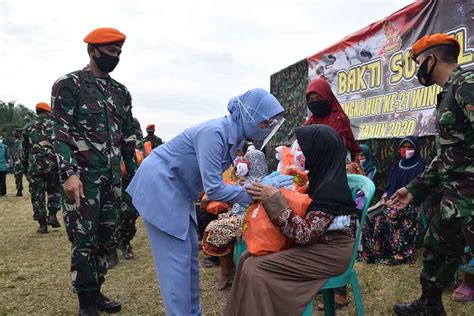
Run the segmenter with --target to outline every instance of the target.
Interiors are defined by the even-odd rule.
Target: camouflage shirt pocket
[[[105,131],[105,115],[103,110],[97,102],[93,102],[95,103],[91,103],[85,104],[79,108],[78,115],[78,123],[85,131],[90,132],[101,132]]]

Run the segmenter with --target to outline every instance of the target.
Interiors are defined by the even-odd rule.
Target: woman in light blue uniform
[[[127,190],[131,197],[134,205],[144,220],[152,250],[161,295],[163,299],[167,315],[201,315],[199,299],[198,240],[196,214],[194,203],[200,196],[201,192],[205,191],[209,200],[233,203],[252,203],[252,198],[243,187],[224,184],[222,175],[235,158],[237,150],[242,148],[244,139],[260,142],[264,141],[281,124],[283,108],[274,96],[262,89],[253,89],[229,101],[228,108],[230,115],[209,121],[187,129],[169,142],[156,148],[152,152],[142,163]]]

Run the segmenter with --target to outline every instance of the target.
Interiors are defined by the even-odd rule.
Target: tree
[[[18,103],[16,105],[14,101],[9,101],[7,102],[0,100],[0,136],[3,136],[4,142],[11,150],[14,142],[14,137],[13,132],[18,128],[22,129],[27,123],[35,119],[36,115],[34,112],[23,105]]]

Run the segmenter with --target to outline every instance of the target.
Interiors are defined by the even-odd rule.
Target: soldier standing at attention
[[[151,145],[152,149],[153,149],[163,144],[162,139],[157,136],[154,134],[155,130],[155,126],[154,124],[150,124],[146,127],[147,135],[144,140],[145,140],[146,143],[147,141],[151,142]]]
[[[22,130],[20,129],[16,129],[14,133],[15,140],[14,143],[14,151],[13,155],[14,167],[14,171],[16,188],[17,190],[16,197],[20,197],[24,195],[22,194],[23,188],[23,186],[22,181],[23,175],[21,162],[22,140]]]
[[[25,126],[23,132],[23,139],[21,157],[22,172],[27,175],[29,182],[29,188],[33,210],[33,219],[39,222],[38,234],[47,234],[47,225],[51,225],[54,229],[60,227],[56,215],[61,206],[61,195],[57,161],[52,142],[52,122],[50,118],[51,112],[50,106],[47,103],[41,102],[36,105],[36,110],[37,118]],[[47,206],[49,213],[47,217],[46,207],[46,194],[48,201]]]
[[[415,198],[421,201],[429,194],[439,193],[441,199],[439,212],[434,214],[424,240],[423,267],[420,276],[422,292],[421,297],[409,304],[396,304],[393,309],[397,315],[446,315],[442,301],[442,293],[452,281],[455,272],[462,261],[462,257],[469,235],[468,231],[473,231],[474,199],[474,72],[464,70],[458,66],[457,59],[460,52],[460,45],[454,37],[443,34],[433,34],[420,39],[412,45],[412,57],[419,66],[417,77],[422,86],[437,84],[443,88],[438,97],[436,120],[438,149],[437,155],[423,173],[405,187],[396,191],[389,202],[389,206],[405,207]]]
[[[126,87],[109,76],[118,64],[126,36],[114,28],[98,28],[85,37],[90,62],[84,69],[70,73],[58,79],[52,88],[52,115],[54,122],[55,147],[58,158],[61,178],[64,182],[64,189],[66,197],[64,217],[69,239],[72,243],[71,260],[71,274],[73,287],[79,298],[80,315],[97,315],[98,311],[113,313],[121,311],[121,304],[111,300],[101,293],[101,287],[104,282],[107,269],[107,255],[115,246],[114,234],[116,226],[117,212],[120,206],[121,196],[121,162],[123,157],[128,174],[133,175],[136,169],[133,159],[136,141],[130,94]]]
[[[5,196],[7,192],[6,183],[7,166],[8,148],[3,142],[3,138],[4,137],[0,136],[0,196]]]

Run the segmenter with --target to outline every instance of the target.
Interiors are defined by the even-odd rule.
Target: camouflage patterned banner
[[[342,41],[312,56],[307,58],[308,82],[318,76],[325,76],[346,113],[350,118],[354,134],[358,140],[377,138],[403,137],[409,135],[422,136],[435,134],[434,113],[440,86],[422,87],[416,77],[417,66],[409,57],[409,49],[412,43],[426,34],[439,33],[448,33],[454,35],[461,44],[459,63],[465,68],[474,64],[473,50],[474,46],[474,36],[473,5],[470,1],[448,0],[434,1],[418,1],[384,19],[373,24],[362,30],[347,37]]]

